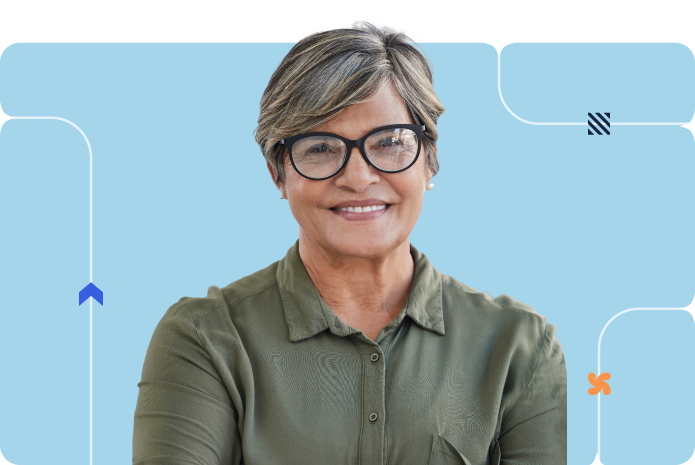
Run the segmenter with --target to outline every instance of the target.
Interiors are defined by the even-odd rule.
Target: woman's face
[[[426,167],[424,146],[420,146],[420,154],[415,164],[406,170],[398,173],[383,173],[373,168],[363,157],[358,148],[354,148],[346,166],[334,177],[321,181],[309,180],[298,174],[292,166],[288,156],[285,160],[286,179],[283,188],[293,214],[300,226],[300,237],[301,241],[310,240],[330,255],[370,258],[388,255],[406,240],[420,215],[426,184],[432,177],[431,171]],[[377,99],[347,107],[332,120],[316,128],[311,132],[331,132],[352,140],[361,138],[374,128],[391,124],[404,123],[414,124],[404,102],[393,86],[389,84]],[[363,213],[340,211],[343,207],[381,206],[386,205],[384,209]]]

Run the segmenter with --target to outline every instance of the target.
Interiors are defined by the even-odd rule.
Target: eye
[[[400,145],[402,145],[401,141],[396,137],[387,137],[382,139],[377,142],[377,147],[390,147]]]
[[[326,143],[320,143],[312,146],[305,152],[308,154],[316,154],[333,152],[334,148],[330,145]]]

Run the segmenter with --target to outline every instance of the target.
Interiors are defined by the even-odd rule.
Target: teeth
[[[386,208],[386,205],[374,205],[376,206],[354,207],[347,207],[338,209],[341,211],[352,212],[362,213],[379,210],[382,210]]]

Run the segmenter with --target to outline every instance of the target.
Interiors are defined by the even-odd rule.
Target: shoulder
[[[553,335],[556,327],[549,324],[546,317],[538,313],[533,307],[506,294],[502,294],[493,298],[488,292],[481,292],[449,276],[442,274],[442,297],[448,331],[450,325],[474,330],[479,334],[503,339],[511,343],[521,343],[538,348],[547,337],[546,331],[551,331]]]
[[[511,318],[527,318],[534,320],[546,322],[546,318],[538,313],[532,306],[522,302],[506,294],[502,294],[493,298],[489,293],[479,291],[467,285],[460,282],[454,278],[440,273],[442,278],[443,299],[448,299],[451,303],[458,302],[461,304],[455,306],[467,310],[481,312],[502,313]]]
[[[450,276],[442,275],[442,296],[446,333],[455,335],[454,340],[463,346],[470,352],[476,353],[486,366],[496,366],[504,375],[503,379],[510,381],[515,386],[512,398],[518,399],[539,365],[553,370],[553,379],[559,383],[565,375],[564,358],[561,344],[555,337],[557,327],[547,321],[546,317],[540,314],[531,306],[503,293],[494,299],[488,292],[481,292],[456,280]]]
[[[159,325],[174,325],[188,330],[195,333],[200,329],[200,322],[209,318],[216,319],[212,314],[221,313],[226,316],[227,324],[231,323],[229,312],[252,297],[260,295],[276,286],[277,282],[276,274],[278,261],[267,267],[233,282],[221,288],[216,285],[209,286],[206,297],[183,297],[177,302],[169,307]]]

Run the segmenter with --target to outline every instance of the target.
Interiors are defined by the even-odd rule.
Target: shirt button
[[[374,353],[370,356],[370,360],[373,362],[377,361],[379,357],[378,353]]]
[[[373,422],[376,421],[377,417],[377,413],[371,413],[369,417],[369,420]]]

